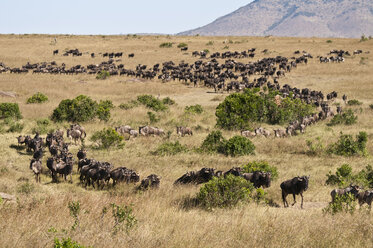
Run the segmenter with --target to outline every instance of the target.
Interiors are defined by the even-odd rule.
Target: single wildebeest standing
[[[255,137],[256,135],[256,133],[255,132],[247,131],[241,131],[241,136],[249,138],[250,137]]]
[[[79,161],[86,158],[87,154],[87,150],[84,148],[82,148],[78,151],[77,156],[79,160]]]
[[[303,176],[301,177],[295,177],[286,181],[282,182],[280,186],[282,191],[282,198],[284,203],[284,207],[288,207],[289,205],[286,199],[287,195],[289,194],[293,194],[294,202],[292,206],[296,203],[296,199],[295,195],[296,195],[300,194],[302,199],[301,206],[302,209],[303,207],[303,192],[304,192],[308,189],[308,185],[310,176]]]
[[[337,195],[340,197],[344,195],[346,195],[350,193],[356,197],[358,196],[359,190],[359,186],[350,184],[350,186],[343,189],[336,189],[332,190],[330,194],[331,194],[332,202],[334,202]]]
[[[177,130],[177,134],[182,136],[183,138],[186,135],[190,135],[192,136],[193,134],[192,129],[188,127],[177,126],[176,128]]]
[[[32,159],[30,163],[30,168],[33,172],[35,175],[36,182],[39,182],[40,184],[40,174],[42,171],[42,164],[40,160]]]

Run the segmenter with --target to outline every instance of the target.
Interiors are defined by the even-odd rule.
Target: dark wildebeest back
[[[292,206],[296,203],[296,200],[295,195],[296,195],[300,194],[302,199],[301,206],[302,209],[303,207],[303,192],[305,192],[308,188],[309,176],[304,176],[300,177],[295,177],[292,179],[282,182],[280,186],[282,190],[282,198],[284,203],[284,207],[288,207],[289,205],[286,199],[287,195],[289,194],[293,194],[294,202]]]

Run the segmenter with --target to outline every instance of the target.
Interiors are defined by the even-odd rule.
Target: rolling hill
[[[368,35],[373,35],[373,1],[361,0],[309,0],[305,1],[295,0],[257,0],[225,16],[219,18],[210,24],[191,30],[179,33],[179,35],[226,36],[268,36],[266,35],[297,37],[328,37],[351,38],[359,37],[363,34]]]

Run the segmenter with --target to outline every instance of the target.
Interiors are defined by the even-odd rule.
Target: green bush
[[[200,114],[204,111],[201,105],[197,104],[196,105],[188,106],[185,107],[185,112],[187,113],[196,114]]]
[[[71,201],[68,203],[68,207],[70,211],[70,216],[73,217],[74,221],[74,224],[72,226],[72,230],[76,230],[76,228],[78,228],[80,224],[79,216],[80,212],[80,203],[79,201],[73,202],[75,201]]]
[[[317,137],[315,141],[310,140],[306,140],[306,142],[308,149],[306,152],[306,154],[310,156],[314,156],[322,154],[325,150],[324,146],[321,141],[321,138],[319,137]]]
[[[353,139],[352,135],[344,135],[342,134],[337,142],[329,146],[328,151],[330,153],[336,154],[337,155],[346,156],[361,155],[365,156],[367,155],[367,151],[366,146],[368,139],[367,133],[365,132],[361,132],[356,136],[356,140]]]
[[[364,42],[369,40],[370,39],[363,34],[361,37],[360,42]]]
[[[155,155],[166,156],[175,155],[179,153],[183,153],[188,151],[188,149],[187,147],[180,144],[179,141],[175,141],[177,142],[166,142],[160,145],[153,153]]]
[[[205,44],[208,46],[214,45],[214,42],[213,41],[209,41],[209,42]]]
[[[119,108],[124,110],[128,110],[138,106],[140,104],[135,100],[133,100],[127,103],[124,103],[119,105]]]
[[[34,95],[27,99],[27,104],[38,103],[42,103],[48,101],[48,97],[42,93],[39,92],[35,94]]]
[[[128,234],[129,232],[132,228],[134,228],[137,223],[137,220],[133,213],[133,210],[131,206],[124,206],[117,205],[113,203],[112,205],[111,203],[112,209],[112,213],[114,220],[114,224],[113,231],[115,235],[118,231],[125,229],[125,230]]]
[[[197,197],[198,204],[202,207],[207,209],[232,207],[237,205],[240,202],[250,201],[254,188],[252,183],[241,177],[237,177],[232,175],[228,175],[227,177],[223,177],[219,178],[215,177],[207,183],[201,187]]]
[[[327,40],[326,43],[332,43],[332,40]]]
[[[372,109],[373,111],[373,104],[371,104],[369,105],[370,109]]]
[[[358,117],[354,115],[354,112],[350,109],[348,109],[348,110],[341,114],[335,115],[331,121],[326,125],[331,126],[333,126],[342,124],[347,125],[352,125],[356,123]]]
[[[209,54],[211,52],[207,49],[202,50],[207,54]]]
[[[84,122],[92,120],[97,117],[101,120],[108,120],[110,117],[110,110],[114,107],[111,101],[107,100],[105,101],[101,101],[98,103],[89,97],[84,95],[81,95],[72,100],[68,99],[62,100],[57,108],[53,112],[51,118],[54,121],[59,122],[63,121],[78,122]]]
[[[212,131],[205,139],[202,144],[201,147],[201,149],[202,151],[211,153],[218,152],[223,153],[226,141],[226,140],[223,136],[221,131]]]
[[[111,113],[110,115],[110,110],[114,108],[114,106],[111,100],[106,100],[104,101],[100,101],[100,102],[97,107],[97,116],[100,120],[107,121],[110,119]]]
[[[351,182],[353,178],[352,172],[352,168],[351,166],[347,164],[343,164],[341,167],[337,168],[337,169],[335,174],[332,174],[331,170],[327,175],[327,179],[325,183],[328,185],[333,185],[344,186],[350,183],[352,183]]]
[[[19,122],[14,122],[12,123],[11,123],[8,130],[7,131],[7,132],[18,133],[22,132],[23,128],[24,128],[24,124]]]
[[[37,133],[42,134],[46,134],[51,131],[51,128],[49,119],[38,119],[36,122],[36,127],[32,128],[32,133],[36,134]]]
[[[30,193],[34,191],[34,185],[27,182],[25,183],[24,183],[18,186],[17,192],[23,194],[29,195]]]
[[[103,70],[97,74],[96,79],[100,80],[104,80],[110,77],[110,73],[107,71]]]
[[[328,213],[334,215],[338,213],[348,213],[353,214],[356,209],[356,201],[354,196],[350,193],[348,193],[348,194],[340,196],[337,195],[334,201],[335,202],[330,202],[328,206],[323,209],[323,213]]]
[[[154,113],[152,112],[147,112],[147,113],[149,120],[150,124],[153,124],[159,121],[160,119],[161,118]]]
[[[83,246],[74,241],[72,241],[70,237],[66,239],[64,238],[63,237],[61,241],[56,237],[54,240],[54,248],[85,248],[85,246]]]
[[[188,47],[189,46],[185,43],[179,43],[177,47],[180,48]]]
[[[162,99],[162,103],[166,105],[174,105],[175,103],[175,101],[169,97],[165,97],[167,98]]]
[[[101,149],[108,149],[112,147],[121,148],[123,148],[125,144],[123,140],[124,138],[117,132],[112,128],[106,128],[102,130],[95,132],[91,138],[91,141],[99,143],[98,144],[98,148]]]
[[[157,112],[159,111],[163,111],[167,109],[167,106],[160,100],[151,95],[141,95],[137,97],[137,101],[142,104],[151,109]]]
[[[269,172],[271,173],[271,179],[273,179],[274,180],[278,178],[278,171],[276,167],[274,166],[269,165],[268,162],[264,161],[252,161],[254,162],[250,162],[242,167],[243,169],[243,173],[252,173],[256,171]]]
[[[242,136],[234,136],[227,141],[224,146],[224,154],[227,156],[232,156],[232,157],[248,155],[254,155],[255,153],[255,145],[248,139]]]
[[[271,124],[284,124],[289,122],[312,114],[314,110],[313,106],[305,103],[298,99],[293,99],[291,96],[281,99],[281,103],[277,105],[275,97],[280,94],[278,91],[270,91],[267,93],[258,94],[259,88],[251,90],[247,89],[242,93],[235,93],[230,95],[220,104],[218,106],[216,110],[217,124],[218,127],[230,130],[241,130],[250,128],[251,123],[256,122],[265,122]]]
[[[17,119],[21,119],[22,117],[21,113],[19,109],[19,105],[16,103],[0,103],[0,119],[10,118]]]
[[[165,43],[161,43],[159,47],[162,48],[171,48],[173,44],[174,43],[168,42],[163,42]]]
[[[363,103],[355,99],[351,99],[353,100],[348,100],[347,104],[351,106],[356,106],[364,104]]]
[[[369,188],[373,188],[373,169],[371,165],[367,165],[366,168],[361,171],[355,176],[355,180],[361,184]]]

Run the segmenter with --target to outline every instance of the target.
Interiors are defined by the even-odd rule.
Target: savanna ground
[[[95,190],[91,188],[85,189],[78,184],[78,174],[73,175],[74,183],[62,182],[52,185],[50,176],[46,173],[42,175],[41,184],[36,184],[32,173],[29,169],[30,155],[24,150],[18,151],[10,146],[16,144],[18,133],[0,133],[0,191],[17,196],[17,203],[1,204],[0,209],[0,247],[52,247],[54,237],[69,237],[83,245],[97,247],[338,247],[373,247],[373,227],[372,214],[358,211],[353,215],[348,214],[324,215],[322,210],[330,200],[330,192],[333,187],[325,185],[326,174],[345,163],[350,164],[355,172],[372,163],[373,145],[373,110],[368,107],[373,101],[373,53],[348,57],[344,63],[320,64],[316,56],[324,56],[332,49],[373,51],[373,41],[360,42],[356,39],[332,39],[332,43],[326,43],[327,39],[309,38],[196,37],[136,36],[57,36],[57,45],[52,42],[54,36],[42,35],[0,35],[0,61],[11,67],[19,67],[29,62],[57,61],[58,65],[65,62],[68,67],[78,64],[86,65],[105,61],[100,55],[93,59],[86,53],[81,57],[63,57],[60,51],[77,48],[83,52],[114,52],[135,53],[133,60],[124,56],[121,63],[133,70],[137,64],[144,64],[149,66],[171,60],[175,62],[194,62],[191,52],[195,50],[226,51],[225,46],[229,46],[229,51],[241,51],[256,47],[256,59],[242,59],[243,63],[265,57],[281,55],[290,58],[295,50],[305,50],[314,56],[307,66],[301,65],[279,81],[281,85],[288,83],[299,88],[306,87],[328,93],[335,90],[339,93],[338,102],[343,94],[364,103],[358,109],[358,123],[351,126],[328,127],[326,120],[306,129],[306,134],[284,139],[264,138],[252,138],[256,148],[256,155],[235,158],[191,152],[165,157],[155,156],[150,153],[166,140],[156,137],[141,137],[127,141],[124,149],[100,151],[89,149],[88,157],[113,163],[115,167],[122,166],[136,170],[143,177],[153,173],[162,176],[160,189],[136,194],[134,185],[119,184],[113,189]],[[191,148],[199,146],[210,131],[216,127],[215,108],[229,94],[215,93],[204,87],[193,88],[178,82],[163,83],[158,80],[139,82],[130,78],[115,76],[105,80],[96,80],[94,75],[29,75],[0,74],[0,90],[15,92],[16,98],[1,97],[0,102],[17,102],[21,110],[25,127],[21,134],[29,134],[39,118],[48,118],[61,100],[84,94],[96,100],[112,100],[115,106],[134,99],[141,94],[150,94],[162,97],[170,97],[177,102],[170,110],[160,114],[161,120],[156,125],[172,133],[170,140],[179,142]],[[279,169],[279,177],[267,191],[269,196],[282,207],[277,208],[249,203],[230,209],[207,211],[197,208],[184,208],[183,199],[196,194],[200,186],[173,186],[173,182],[187,171],[209,166],[223,171],[235,166],[241,166],[252,160],[265,160]],[[314,140],[319,137],[325,146],[337,140],[341,132],[355,135],[360,131],[368,132],[368,157],[344,157],[329,155],[307,156],[306,140]],[[137,127],[148,122],[147,109],[141,106],[128,110],[114,109],[108,123],[96,121],[84,123],[89,138],[93,133],[106,127],[127,124]],[[300,209],[300,196],[295,207],[283,208],[279,184],[283,181],[298,175],[310,175],[310,186],[305,195],[304,210]],[[138,221],[137,226],[127,234],[123,232],[113,235],[113,219],[110,211],[102,218],[102,208],[111,204],[133,205],[134,214]],[[74,221],[69,212],[68,205],[69,201],[79,201],[81,205],[80,228],[71,230]],[[27,98],[39,91],[47,95],[50,101],[43,104],[26,104]],[[177,124],[193,127],[195,136],[181,138],[177,136],[175,128]],[[185,115],[184,106],[201,104],[205,111],[200,115]],[[189,44],[189,50],[186,54],[175,47],[182,42]],[[162,42],[174,42],[173,48],[159,48]],[[66,127],[68,123],[52,124],[53,128]],[[223,131],[225,138],[239,133]],[[60,50],[58,57],[51,54],[56,48]],[[46,172],[45,161],[49,154],[43,157],[43,166]],[[71,150],[75,154],[79,146],[73,146]],[[269,54],[259,53],[268,48]],[[54,227],[58,232],[50,232]]]

